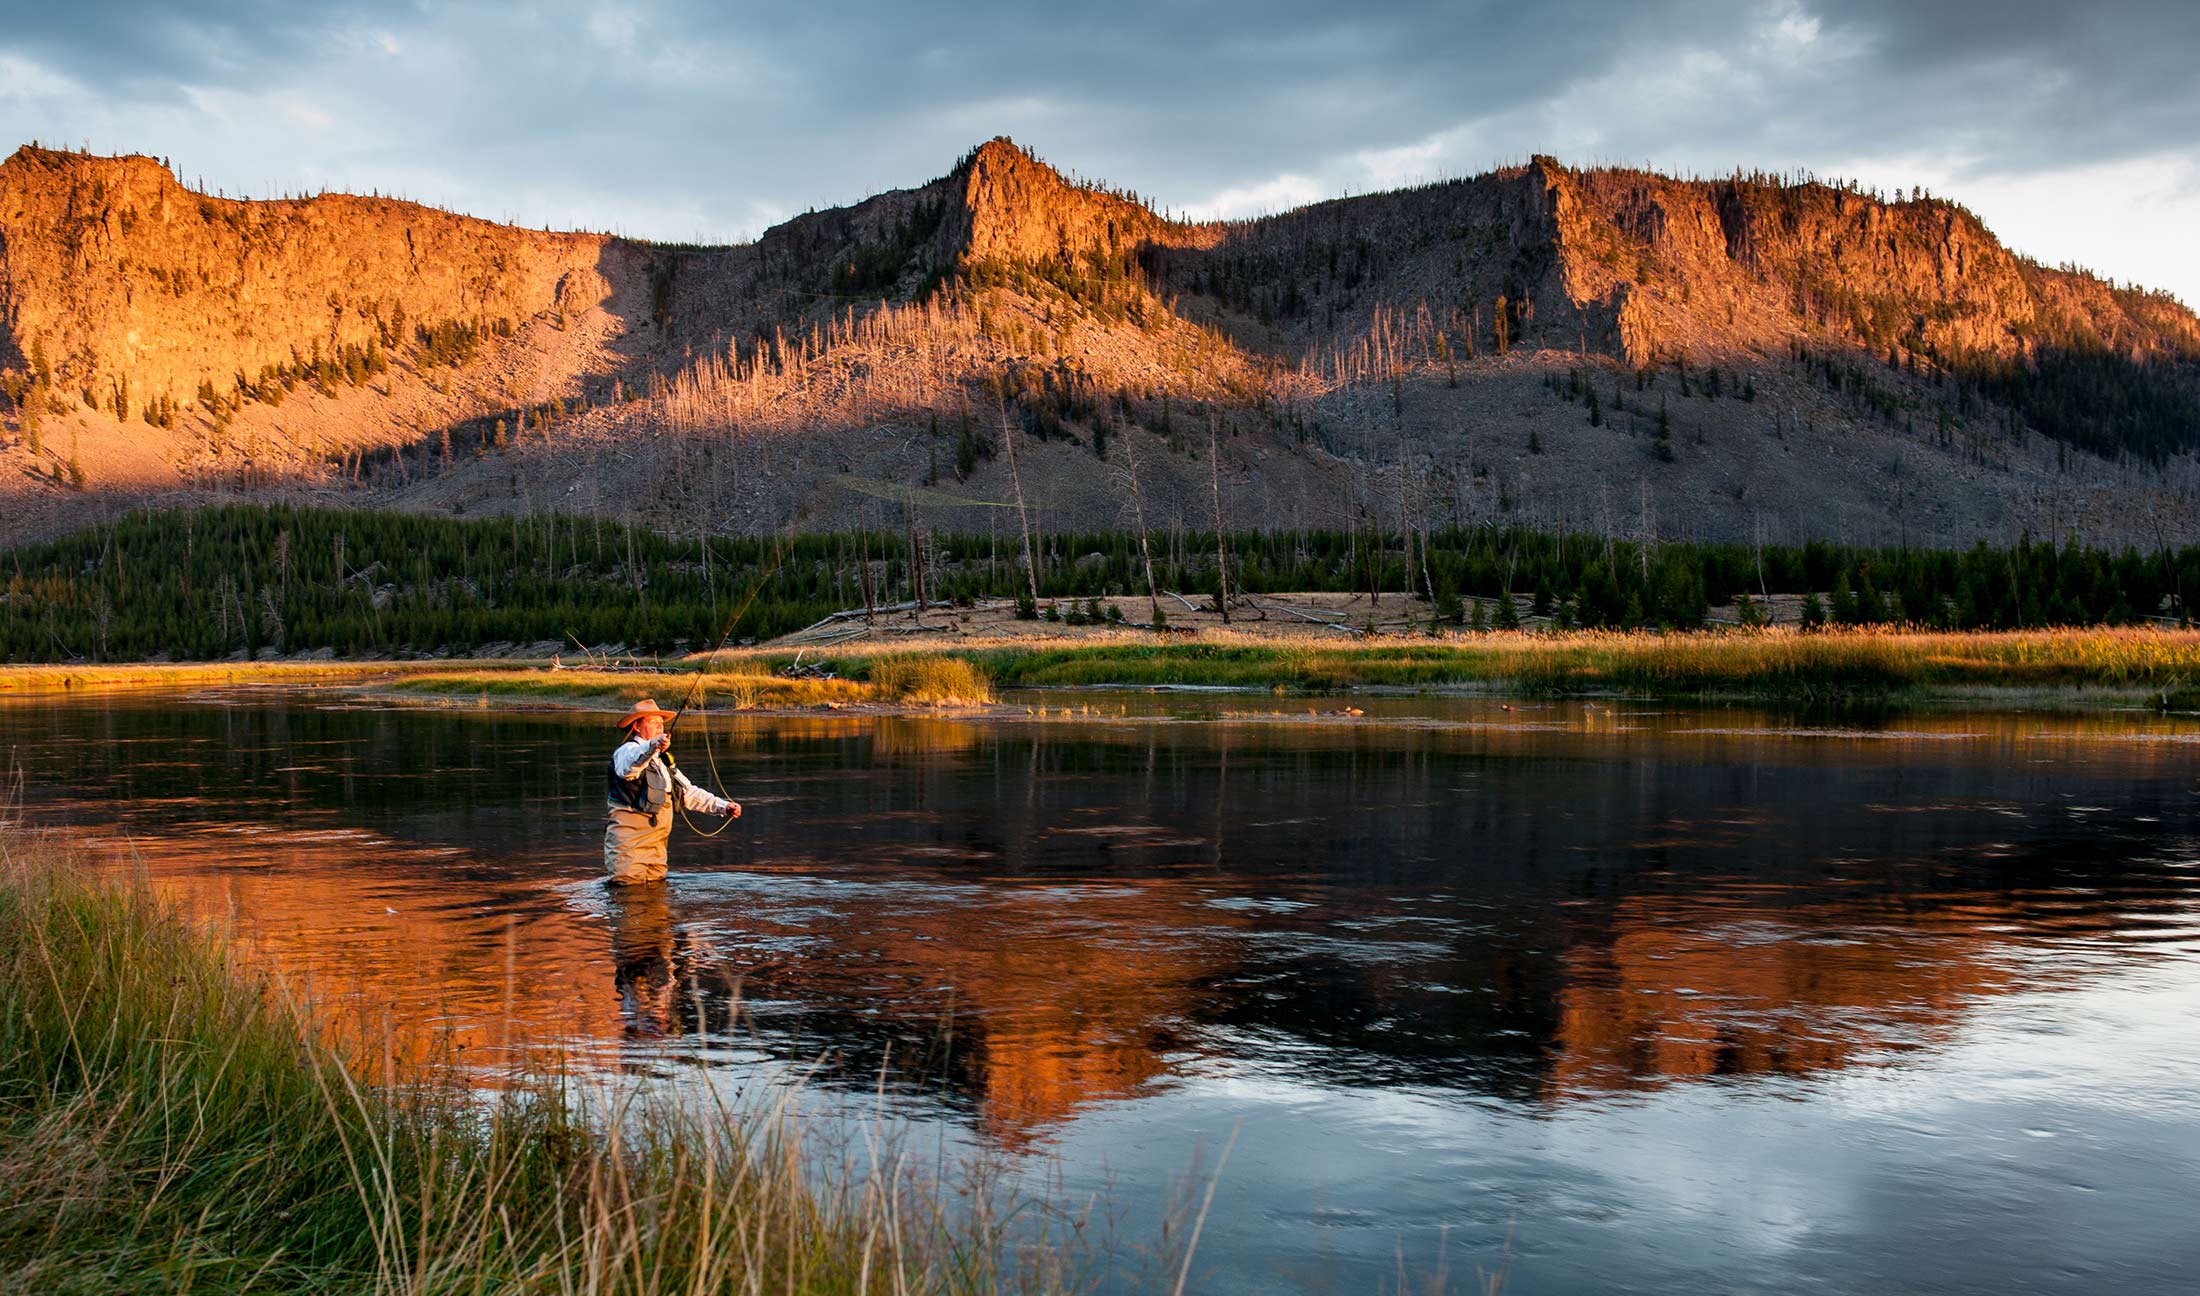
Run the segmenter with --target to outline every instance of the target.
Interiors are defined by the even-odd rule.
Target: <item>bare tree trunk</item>
[[[1362,510],[1367,534],[1366,549],[1368,556],[1371,602],[1371,608],[1379,606],[1380,598],[1380,566],[1382,550],[1378,519],[1372,510]]]
[[[913,620],[920,622],[927,609],[926,587],[922,543],[913,502],[909,511],[909,543],[912,599],[914,605]]]
[[[1000,407],[1000,418],[1004,445],[1006,449],[1025,552],[1028,582],[1033,606],[1036,607],[1039,597],[1037,564],[1027,510],[1014,448],[1015,438],[1004,402]]]
[[[1135,438],[1127,433],[1123,439],[1126,470],[1124,474],[1130,487],[1134,508],[1134,516],[1143,565],[1148,586],[1152,622],[1159,622],[1161,618],[1157,583],[1155,578],[1143,505]]]
[[[1769,609],[1769,592],[1764,573],[1763,560],[1762,515],[1760,510],[1753,520],[1753,543],[1757,572],[1760,582],[1760,594],[1766,601]]]
[[[1436,600],[1432,571],[1429,559],[1428,524],[1429,489],[1425,476],[1422,482],[1422,496],[1419,514],[1420,565],[1426,591],[1433,611]]]
[[[1641,483],[1639,487],[1642,530],[1642,542],[1640,555],[1642,575],[1645,591],[1649,589],[1649,553],[1652,540],[1653,530],[1647,497],[1647,483]]]
[[[1398,475],[1399,497],[1398,501],[1402,544],[1406,568],[1402,597],[1409,599],[1415,565],[1414,542],[1414,533],[1408,500],[1408,467],[1401,447]]]
[[[1217,604],[1224,626],[1230,623],[1229,590],[1222,504],[1219,482],[1219,439],[1214,420],[1209,417],[1211,485],[1216,533],[1218,572],[1218,589]]]
[[[859,577],[865,604],[865,618],[867,624],[875,624],[875,608],[871,580],[871,569],[868,550],[868,535],[864,510],[859,509]]]

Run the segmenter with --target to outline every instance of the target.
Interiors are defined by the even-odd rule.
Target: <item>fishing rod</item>
[[[782,564],[791,548],[784,534],[775,548],[772,560],[760,575],[749,593],[726,623],[713,646],[697,669],[686,694],[663,731],[667,738],[695,700],[711,665],[737,626]],[[690,831],[707,838],[721,834],[730,827],[731,820],[722,820],[715,829],[705,830],[695,825],[683,801],[676,800],[679,815]],[[716,766],[714,751],[707,726],[704,730],[704,744],[713,787],[722,789],[724,782]]]
[[[735,629],[784,561],[791,547],[783,535],[775,547],[772,560],[758,578],[747,596],[727,621],[712,647],[697,671],[682,702],[666,725],[665,732],[669,734],[692,704],[710,666]]]

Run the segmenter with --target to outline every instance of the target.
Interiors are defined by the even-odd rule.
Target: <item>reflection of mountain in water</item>
[[[1970,999],[2008,989],[2012,970],[1996,959],[1996,940],[1941,912],[1916,913],[1900,905],[1816,917],[1835,920],[1821,927],[1772,906],[1707,914],[1702,907],[1658,896],[1626,901],[1610,915],[1607,938],[1567,949],[1544,1091],[1550,1099],[1651,1085],[1689,1077],[1797,1075],[1838,1068],[1890,1050],[1925,1046],[1948,1038]]]
[[[1106,887],[867,889],[855,886],[836,901],[824,939],[756,978],[756,993],[799,1010],[759,1016],[759,1031],[792,1057],[831,1043],[857,1078],[876,1074],[890,1044],[948,1071],[998,1141],[1017,1146],[1086,1105],[1128,1097],[1221,1054],[1285,1074],[1332,1084],[1432,1086],[1544,1104],[1698,1077],[1797,1076],[1880,1061],[1949,1041],[1976,1000],[2025,985],[2024,952],[2044,942],[2084,939],[2148,907],[2192,927],[2183,880],[2123,860],[2137,874],[2077,905],[2053,900],[2077,882],[2104,884],[2116,871],[2053,852],[2001,864],[2013,889],[1886,892],[1878,886],[1829,895],[1731,878],[1702,878],[1699,893],[1616,895],[1564,906],[1550,928],[1510,915],[1445,944],[1428,937],[1448,924],[1406,915],[1216,902],[1207,886],[1154,881]],[[776,927],[762,886],[738,907],[760,934]],[[721,902],[697,900],[688,909],[715,925]]]
[[[2096,940],[2107,958],[2162,932],[2190,939],[2191,882],[2163,857],[2193,850],[2189,734],[2131,743],[2095,719],[2055,729],[2029,717],[1908,718],[1914,737],[1783,737],[1746,715],[1672,711],[1585,733],[1558,707],[1528,725],[1461,723],[1416,729],[1263,724],[980,724],[838,717],[728,724],[716,756],[753,815],[725,841],[681,840],[682,871],[664,897],[606,897],[592,886],[601,725],[566,720],[140,704],[47,709],[20,757],[81,818],[126,815],[147,864],[198,912],[237,914],[246,934],[291,967],[397,1015],[453,1022],[470,1048],[509,1033],[661,1050],[724,1015],[737,985],[756,1043],[789,1061],[833,1060],[830,1083],[894,1083],[970,1109],[998,1143],[1020,1147],[1089,1105],[1125,1100],[1223,1064],[1330,1086],[1412,1085],[1542,1104],[1703,1076],[1800,1076],[1883,1060],[1949,1040],[1974,1001],[2028,983],[2028,954],[2045,944]]]

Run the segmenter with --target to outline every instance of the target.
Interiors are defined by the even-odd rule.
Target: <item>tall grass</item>
[[[1052,644],[1011,638],[912,644],[892,652],[743,649],[687,659],[663,671],[546,670],[526,663],[232,664],[208,667],[0,668],[0,691],[92,684],[242,683],[371,685],[398,692],[489,699],[620,703],[647,692],[662,702],[686,696],[700,669],[705,709],[830,706],[864,702],[968,706],[992,701],[994,687],[1206,685],[1324,691],[1366,686],[1504,688],[1553,694],[1616,693],[1656,696],[1801,697],[1915,694],[1984,688],[2039,689],[2093,688],[2189,699],[2200,682],[2200,631],[2146,628],[1936,633],[1882,628],[1803,632],[1784,628],[1750,632],[1515,632],[1370,640],[1210,631],[1190,640],[1126,631]],[[795,662],[827,669],[838,678],[791,678],[777,673]]]
[[[515,659],[501,666],[477,659],[441,661],[379,661],[144,663],[85,665],[0,665],[0,692],[34,693],[106,688],[154,688],[237,683],[340,684],[371,681],[395,676],[458,672],[521,672],[541,667],[538,661]]]
[[[728,663],[713,667],[698,687],[693,671],[619,672],[589,670],[452,672],[397,677],[382,686],[397,693],[521,701],[584,702],[623,706],[646,693],[667,707],[677,706],[695,686],[696,705],[703,710],[764,706],[807,707],[872,700],[878,692],[860,681],[841,679],[787,678],[752,669],[737,669],[748,663]]]
[[[483,1096],[441,1065],[422,1070],[335,1044],[316,1012],[222,943],[182,924],[140,884],[105,883],[52,843],[0,834],[0,1290],[49,1293],[211,1292],[454,1293],[965,1292],[1055,1288],[1062,1281],[1039,1236],[1011,1248],[997,1194],[984,1184],[942,1184],[915,1173],[886,1146],[875,1165],[822,1169],[782,1110],[754,1116],[656,1098],[593,1099],[546,1072]]]
[[[1317,691],[1362,686],[1500,686],[1553,694],[1610,692],[1668,696],[1723,695],[1774,697],[1896,693],[1979,687],[2034,688],[2090,687],[2174,692],[2200,681],[2200,631],[2121,629],[1993,633],[1878,630],[1679,634],[1584,632],[1568,634],[1496,633],[1439,641],[1396,639],[1357,644],[1309,637],[1208,637],[1190,643],[1119,640],[1058,647],[1008,645],[966,650],[997,679],[1012,686],[1153,685],[1285,686]]]
[[[975,663],[963,657],[944,654],[894,654],[869,660],[867,668],[871,685],[886,697],[909,704],[944,706],[975,706],[991,703],[994,696],[987,676]]]

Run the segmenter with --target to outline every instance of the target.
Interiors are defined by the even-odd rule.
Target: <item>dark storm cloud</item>
[[[346,13],[343,7],[287,4],[277,0],[246,0],[217,4],[140,3],[133,0],[88,0],[71,4],[29,4],[14,6],[0,30],[0,48],[21,51],[45,66],[88,83],[113,85],[121,95],[157,99],[177,98],[183,85],[283,75],[319,55],[320,36]]]
[[[2193,52],[2200,47],[2200,5],[2183,2],[2075,4],[2044,0],[1853,0],[1819,9],[1827,40],[1848,38],[1871,52],[1832,93],[1858,146],[1929,142],[1945,131],[1991,144],[1994,165],[2015,169],[2103,160],[2166,149],[2190,149],[2200,137],[2200,83]]]
[[[676,238],[752,231],[781,214],[935,176],[983,137],[1010,132],[1064,167],[1143,190],[1168,206],[1237,209],[1468,171],[1544,149],[1574,160],[1644,160],[1687,169],[1866,167],[1881,182],[2006,177],[2169,154],[2190,159],[2200,135],[2200,6],[2189,2],[2071,5],[2040,0],[1754,0],[1364,5],[1134,3],[1099,9],[1005,3],[727,6],[684,0],[532,6],[243,3],[37,5],[0,27],[0,54],[76,87],[0,95],[0,130],[152,150],[240,190],[264,179],[393,188],[501,217],[614,226]]]

